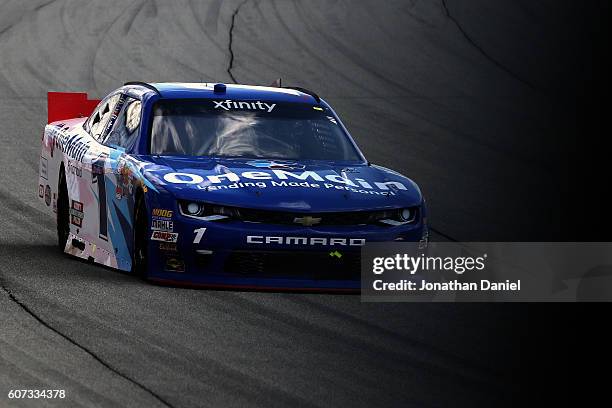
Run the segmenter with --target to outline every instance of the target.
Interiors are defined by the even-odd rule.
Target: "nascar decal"
[[[239,174],[232,172],[220,174],[201,176],[196,174],[175,172],[165,174],[163,177],[166,182],[173,184],[179,184],[194,185],[198,188],[210,191],[251,187],[295,187],[346,190],[359,193],[368,194],[394,195],[394,190],[408,190],[403,183],[396,181],[382,181],[370,182],[362,178],[351,179],[339,174],[320,174],[315,171],[292,172],[279,169],[273,169],[268,172],[264,171],[246,171]],[[254,182],[242,182],[243,179],[254,180]]]

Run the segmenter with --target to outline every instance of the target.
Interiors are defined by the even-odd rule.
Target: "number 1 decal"
[[[199,244],[206,230],[206,228],[198,228],[200,229],[195,229],[194,232],[196,235],[193,242],[195,244]]]
[[[92,162],[92,183],[98,185],[99,211],[99,237],[108,242],[108,227],[107,204],[106,196],[105,175],[105,162],[108,157],[107,153],[102,153],[96,160]]]

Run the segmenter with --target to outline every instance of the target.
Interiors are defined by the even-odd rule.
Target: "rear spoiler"
[[[69,119],[83,117],[87,117],[91,114],[101,100],[88,100],[87,93],[81,93],[53,92],[48,92],[47,102],[48,108],[48,123]]]

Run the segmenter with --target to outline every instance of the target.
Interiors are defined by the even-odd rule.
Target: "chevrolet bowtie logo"
[[[304,226],[312,226],[320,223],[322,219],[320,218],[313,217],[309,216],[305,216],[305,217],[294,218],[294,223],[301,224]]]

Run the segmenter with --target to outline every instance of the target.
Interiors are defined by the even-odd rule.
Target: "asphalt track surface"
[[[542,154],[559,143],[548,129],[555,114],[555,78],[546,62],[556,57],[559,25],[572,10],[554,2],[424,1],[79,1],[0,1],[0,406],[144,406],[148,407],[243,406],[501,406],[522,391],[513,379],[526,307],[502,305],[362,304],[357,296],[193,290],[150,285],[127,275],[66,258],[55,251],[55,222],[43,213],[36,196],[40,134],[46,119],[46,91],[85,91],[97,98],[129,80],[162,81],[215,81],[266,84],[281,76],[284,84],[314,89],[334,106],[370,161],[401,171],[419,183],[428,200],[434,238],[461,240],[528,240],[557,225],[552,209],[560,191],[553,154]],[[9,389],[66,389],[66,400],[7,400]]]

